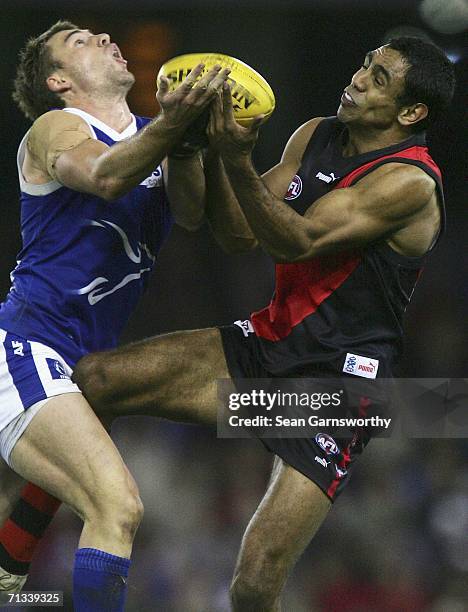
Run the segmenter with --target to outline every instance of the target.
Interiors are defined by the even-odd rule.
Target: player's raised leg
[[[177,332],[148,339],[110,351],[90,354],[81,359],[74,370],[73,379],[78,385],[99,417],[145,414],[181,421],[211,424],[216,423],[217,405],[217,379],[229,378],[225,357],[219,330],[215,328]]]
[[[231,587],[231,599],[234,612],[279,612],[281,591],[291,569],[320,526],[328,513],[331,503],[318,486],[299,472],[276,457],[272,477],[266,493],[250,522],[244,535]]]
[[[84,521],[84,525],[75,559],[74,576],[74,606],[77,611],[95,612],[105,610],[113,612],[123,610],[132,543],[143,512],[137,488],[112,441],[82,395],[77,392],[51,398],[35,416],[15,446],[10,456],[11,467],[24,478],[34,483],[71,506]]]

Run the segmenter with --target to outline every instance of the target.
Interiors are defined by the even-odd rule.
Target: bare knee
[[[106,358],[104,353],[97,353],[95,354],[88,354],[81,359],[76,366],[73,373],[73,380],[78,386],[92,406],[96,413],[100,416],[100,409],[105,407],[109,401],[113,391],[113,376],[108,364],[108,358]]]
[[[132,481],[123,486],[110,488],[106,490],[105,488],[99,488],[99,495],[89,500],[89,504],[85,514],[85,520],[95,524],[99,524],[99,528],[104,530],[109,533],[112,537],[124,542],[132,542],[143,517],[144,511],[144,507],[140,497],[138,489],[134,481]]]
[[[279,600],[286,574],[279,562],[275,564],[275,568],[270,562],[260,564],[254,563],[249,565],[245,565],[237,569],[230,588],[230,596],[234,612],[276,612],[279,608]]]

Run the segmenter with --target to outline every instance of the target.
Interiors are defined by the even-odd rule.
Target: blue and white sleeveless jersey
[[[18,263],[12,274],[12,285],[4,303],[0,307],[0,327],[13,334],[45,344],[55,350],[73,367],[77,360],[86,353],[114,347],[122,330],[146,286],[160,248],[173,223],[163,183],[162,167],[158,167],[139,185],[115,201],[108,202],[96,196],[75,191],[54,181],[41,185],[34,185],[25,181],[21,171],[27,138],[27,133],[18,150],[18,166],[21,194],[21,226],[23,247],[18,256]],[[88,123],[95,138],[111,146],[131,136],[148,123],[149,119],[135,116],[131,125],[124,132],[119,133],[87,113],[69,107],[66,111],[80,116]]]

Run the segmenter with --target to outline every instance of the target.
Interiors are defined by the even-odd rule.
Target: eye
[[[362,69],[367,70],[369,66],[370,65],[365,63],[362,65],[361,66]]]
[[[75,46],[85,44],[85,43],[84,39],[77,39],[75,42]]]
[[[374,81],[376,85],[381,86],[385,85],[384,84],[384,82],[378,77],[374,77]]]

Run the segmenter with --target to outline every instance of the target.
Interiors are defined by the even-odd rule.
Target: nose
[[[366,71],[365,70],[361,68],[354,74],[351,81],[351,85],[360,92],[363,92],[365,89],[365,81],[366,77],[365,75]]]
[[[96,35],[97,42],[98,46],[106,46],[110,44],[110,36],[106,33],[101,33]]]

